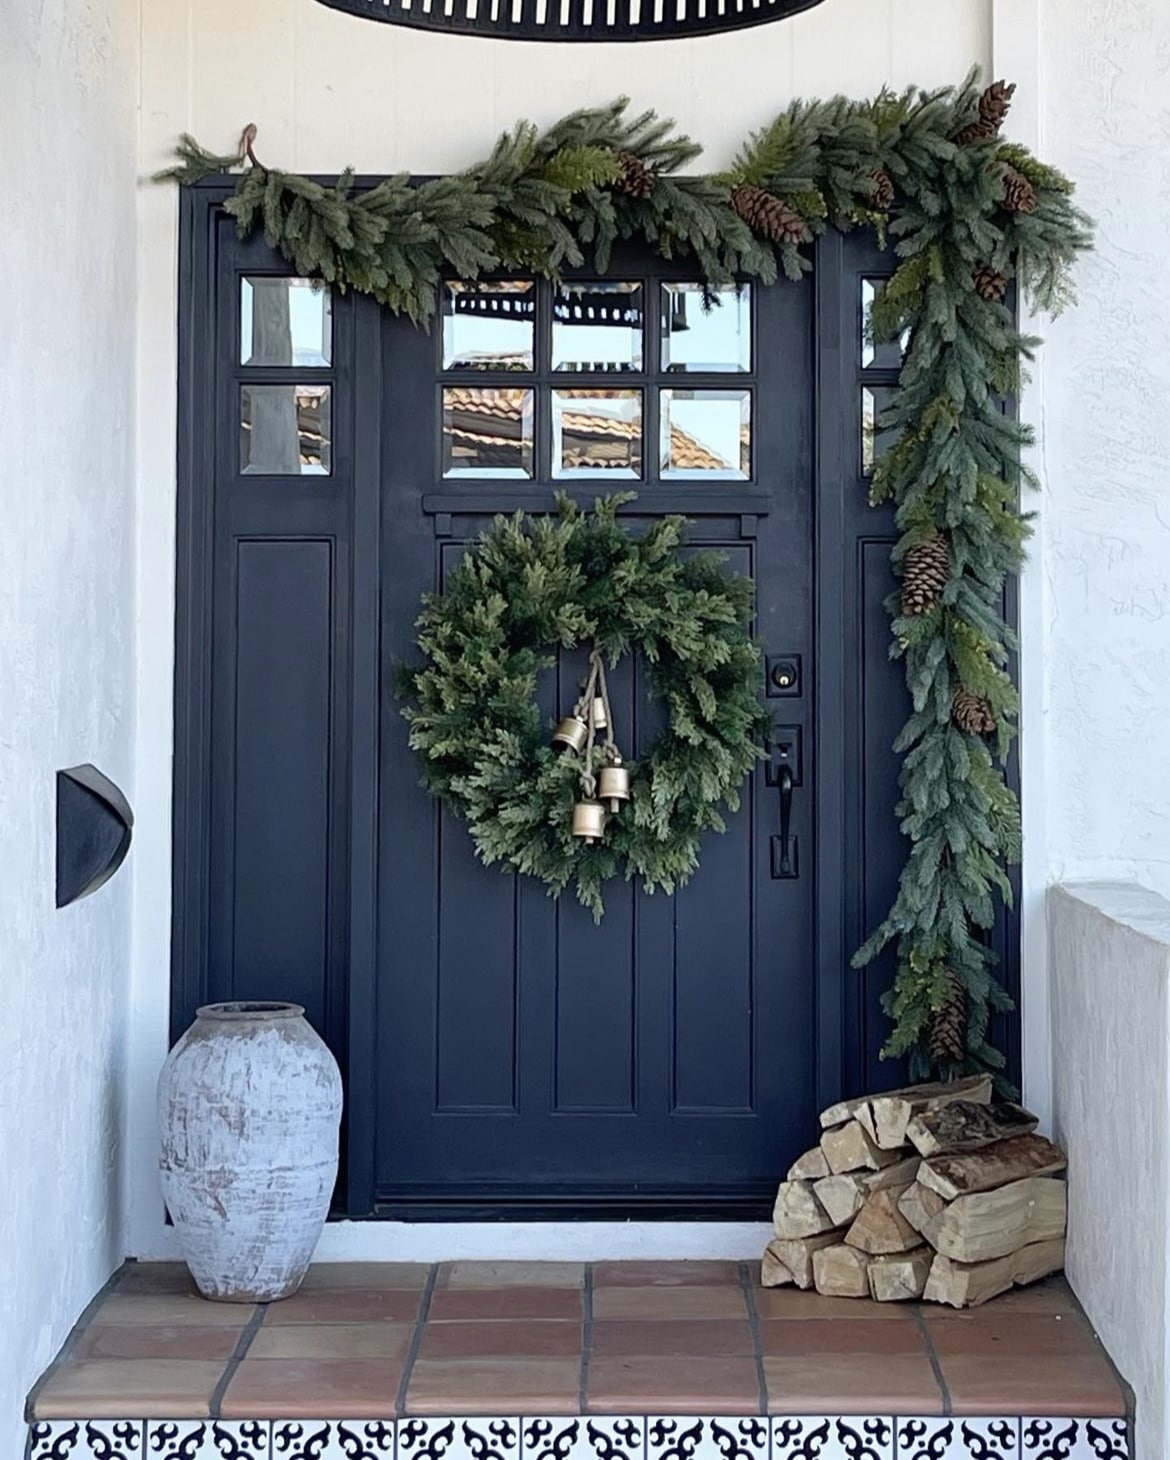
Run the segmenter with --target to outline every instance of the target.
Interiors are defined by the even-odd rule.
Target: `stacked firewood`
[[[993,1100],[990,1078],[979,1076],[944,1084],[926,1085],[837,1103],[821,1113],[821,1142],[794,1162],[778,1192],[774,1210],[774,1236],[762,1260],[762,1285],[813,1288],[824,1295],[893,1301],[922,1299],[962,1307],[980,1304],[1014,1286],[1029,1283],[1063,1268],[1067,1210],[1064,1153],[1036,1132],[1037,1119],[1018,1105]]]

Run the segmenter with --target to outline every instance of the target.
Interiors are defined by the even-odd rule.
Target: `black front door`
[[[866,469],[883,444],[871,424],[898,372],[897,352],[865,346],[862,304],[890,263],[861,237],[822,240],[811,278],[707,300],[686,273],[629,253],[603,279],[573,278],[564,290],[516,278],[473,291],[450,289],[431,334],[389,317],[368,299],[313,290],[257,239],[241,244],[213,183],[183,192],[174,872],[174,1034],[210,998],[290,998],[302,1002],[337,1054],[346,1080],[344,1175],[336,1206],[356,1216],[763,1215],[777,1176],[814,1135],[817,1105],[901,1078],[897,1065],[879,1062],[888,961],[857,975],[848,958],[890,904],[901,860],[893,741],[907,710],[900,669],[887,655],[892,521],[866,505]],[[559,487],[586,501],[615,489],[639,492],[625,516],[634,530],[660,512],[684,511],[693,543],[717,547],[758,585],[757,634],[769,661],[759,689],[796,764],[790,876],[772,860],[781,796],[762,765],[724,835],[708,837],[694,881],[672,898],[612,885],[600,927],[571,900],[477,863],[466,831],[423,792],[391,684],[394,661],[411,658],[420,594],[434,589],[497,511],[548,510]],[[624,663],[614,684],[618,718],[639,748],[657,733],[637,662]],[[540,685],[550,721],[575,693],[582,657],[569,653]]]
[[[707,838],[698,875],[673,898],[613,884],[601,926],[569,895],[550,901],[541,884],[480,866],[465,829],[421,790],[403,724],[386,721],[381,754],[376,1177],[379,1201],[396,1209],[457,1203],[496,1210],[719,1211],[763,1198],[785,1153],[812,1127],[815,1029],[812,877],[773,878],[769,847],[778,830],[779,794],[758,774],[724,835]],[[720,549],[729,569],[756,579],[759,636],[769,652],[794,667],[811,665],[812,288],[747,288],[706,298],[692,280],[627,255],[607,278],[446,289],[442,327],[429,337],[391,318],[384,323],[382,604],[384,655],[409,657],[421,593],[434,590],[494,512],[551,505],[553,487],[584,497],[630,487],[640,494],[626,514],[632,530],[663,511],[692,511],[691,541]],[[642,750],[659,729],[636,662],[626,662],[615,679],[615,717]],[[770,701],[796,758],[808,739],[811,666],[798,693]],[[543,709],[551,724],[575,696],[585,652],[565,656],[544,687]],[[810,845],[812,753],[792,799],[792,834]]]

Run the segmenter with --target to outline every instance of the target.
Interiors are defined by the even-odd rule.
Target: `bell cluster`
[[[614,740],[607,694],[589,694],[590,685],[570,716],[561,719],[551,737],[553,749],[582,758],[582,792],[574,807],[571,833],[590,845],[603,839],[608,817],[620,813],[622,804],[631,800],[630,776]],[[604,736],[605,763],[595,779],[592,771],[593,745],[598,733]]]

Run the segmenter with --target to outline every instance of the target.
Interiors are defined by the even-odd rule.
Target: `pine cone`
[[[1008,167],[1005,172],[1004,183],[1003,206],[1007,211],[1017,214],[1033,214],[1037,207],[1037,199],[1034,186],[1026,176],[1013,167]]]
[[[949,541],[943,533],[935,532],[931,537],[908,548],[903,560],[901,604],[903,616],[921,616],[935,607],[950,578],[951,560]]]
[[[981,298],[989,302],[1002,302],[1006,297],[1008,286],[1008,278],[987,264],[979,263],[973,273],[975,288]]]
[[[878,168],[871,175],[873,186],[871,197],[871,204],[877,211],[886,212],[891,208],[895,199],[895,187],[892,177],[884,168]]]
[[[929,1053],[936,1065],[960,1063],[966,1056],[967,1002],[966,990],[961,980],[953,970],[947,969],[947,995],[941,1007],[932,1012],[927,1031]]]
[[[761,188],[750,184],[739,184],[733,188],[730,200],[733,210],[753,230],[775,243],[799,244],[805,240],[807,230],[804,219],[783,201]]]
[[[990,705],[986,699],[960,687],[955,693],[952,704],[952,720],[959,729],[974,735],[987,735],[996,731],[996,721]]]
[[[656,179],[653,169],[634,153],[626,150],[618,151],[617,158],[619,172],[615,184],[618,190],[630,196],[640,199],[646,199],[653,193]]]
[[[1008,114],[1016,87],[1014,83],[998,81],[987,88],[979,99],[977,119],[960,130],[953,139],[958,145],[965,146],[977,142],[992,140],[998,136],[1001,127]]]

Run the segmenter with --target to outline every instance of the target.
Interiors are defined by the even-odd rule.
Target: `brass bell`
[[[610,813],[616,814],[620,811],[621,803],[630,801],[631,797],[629,772],[623,764],[605,765],[600,771],[598,796],[602,802],[608,803]]]
[[[567,749],[579,752],[583,750],[588,740],[589,728],[585,720],[575,714],[561,720],[551,738],[551,742],[554,747],[562,750]]]
[[[606,715],[604,699],[600,696],[595,696],[592,702],[592,722],[595,730],[605,730],[608,724]]]
[[[580,800],[574,806],[572,822],[572,834],[591,844],[601,839],[604,832],[606,817],[605,807],[597,800]]]

